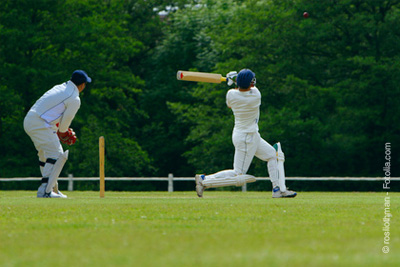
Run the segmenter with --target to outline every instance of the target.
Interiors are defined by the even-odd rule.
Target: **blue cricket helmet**
[[[238,87],[244,89],[248,88],[251,84],[251,83],[255,83],[255,73],[253,72],[249,69],[242,69],[239,73],[236,80],[237,84]]]

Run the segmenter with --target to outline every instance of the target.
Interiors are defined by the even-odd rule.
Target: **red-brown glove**
[[[76,137],[75,133],[72,128],[69,128],[68,131],[64,132],[64,133],[57,131],[57,134],[61,142],[68,145],[73,145],[76,141],[77,138]]]

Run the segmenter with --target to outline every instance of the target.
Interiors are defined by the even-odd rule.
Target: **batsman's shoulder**
[[[252,92],[257,95],[261,96],[261,93],[257,87],[253,86],[251,89]]]
[[[239,93],[238,89],[234,88],[232,88],[227,91],[227,96],[230,96],[237,93],[238,91]]]
[[[228,90],[228,91],[226,95],[226,100],[229,101],[233,99],[234,99],[235,91],[235,89],[232,89]],[[238,91],[237,89],[236,91]]]

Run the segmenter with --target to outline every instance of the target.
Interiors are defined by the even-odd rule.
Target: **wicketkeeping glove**
[[[69,128],[68,131],[64,132],[64,133],[57,131],[57,134],[61,142],[68,145],[73,145],[76,141],[77,138],[76,137],[75,133],[72,128]]]

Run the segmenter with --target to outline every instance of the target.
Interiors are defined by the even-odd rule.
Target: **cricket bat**
[[[177,80],[189,81],[202,82],[213,83],[217,83],[226,82],[227,78],[222,76],[221,74],[210,73],[200,72],[184,71],[181,70],[177,71]]]

